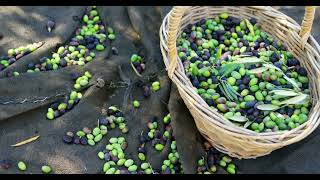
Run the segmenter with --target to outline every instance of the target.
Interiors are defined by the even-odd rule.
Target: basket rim
[[[280,131],[274,132],[264,132],[258,133],[254,131],[237,126],[232,123],[230,124],[224,124],[212,117],[210,117],[210,121],[221,128],[225,129],[231,133],[244,136],[249,136],[253,137],[258,136],[264,136],[270,138],[275,136],[277,137],[286,135],[291,134],[296,131],[303,129],[303,131],[309,130],[307,134],[308,135],[314,131],[318,126],[320,122],[318,119],[317,123],[310,126],[311,121],[309,121],[311,116],[317,112],[315,107],[320,107],[320,102],[312,103],[312,105],[309,116],[307,121],[298,127],[291,130]],[[160,46],[163,56],[165,56],[168,50],[163,46],[168,44],[163,42],[162,36],[167,29],[165,25],[168,21],[168,18],[172,12],[172,9],[164,18],[159,31],[160,39]],[[311,34],[310,34],[305,48],[312,48],[313,52],[320,55],[320,48],[318,43]],[[296,26],[297,30],[301,28],[299,24],[294,20],[285,14],[269,6],[266,8],[261,8],[258,6],[258,9],[266,11],[274,10],[286,17],[286,20]],[[209,111],[214,112],[216,108],[212,109],[206,102],[202,103],[195,101],[199,106],[204,106],[208,107]],[[177,67],[174,71],[172,80],[178,87],[180,94],[180,88],[174,80],[175,79],[179,79],[177,76]],[[189,86],[189,87],[193,88],[194,95],[202,99],[199,94],[195,93],[194,86]],[[299,135],[302,133],[298,133],[298,134],[286,141],[289,141],[295,138],[299,139]],[[188,83],[191,83],[190,79],[186,77],[185,69],[182,75],[187,78]],[[219,118],[226,120],[219,111],[218,114]],[[232,126],[233,130],[232,132],[227,128],[223,128],[225,127]],[[247,130],[249,134],[243,134]],[[181,63],[181,60],[178,56],[179,63]],[[257,6],[248,6],[251,7],[256,8]],[[183,86],[188,86],[186,82]],[[205,114],[202,110],[200,114]],[[265,142],[261,142],[262,144],[266,144]],[[278,142],[271,144],[279,144]],[[188,95],[193,99],[193,96]],[[165,63],[166,67],[169,66]],[[180,25],[178,29],[181,29]],[[309,57],[306,59],[310,59]],[[308,52],[303,52],[306,53]],[[279,143],[282,144],[284,143]]]

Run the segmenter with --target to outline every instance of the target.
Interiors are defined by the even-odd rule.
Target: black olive
[[[254,108],[251,108],[246,111],[248,115],[249,114],[252,114],[254,112]]]
[[[215,76],[211,76],[212,82],[214,84],[218,84],[219,81],[217,77]]]
[[[242,84],[242,80],[241,79],[237,79],[239,80],[236,80],[236,85],[238,86]]]
[[[307,72],[305,68],[304,67],[300,67],[297,72],[299,73],[297,74],[300,74],[302,76],[307,76]]]
[[[80,143],[83,145],[87,145],[88,143],[87,139],[85,137],[81,137],[80,139]]]
[[[280,86],[280,82],[277,80],[272,81],[270,82],[276,86]]]
[[[252,25],[255,25],[257,22],[258,21],[254,18],[252,18],[249,20]]]
[[[212,99],[207,99],[206,102],[209,106],[213,106],[214,104],[214,100]]]
[[[123,117],[125,115],[120,111],[116,111],[118,112],[115,112],[114,116],[119,117]]]
[[[253,113],[253,116],[258,117],[259,115],[259,110],[255,110]]]
[[[195,86],[197,88],[201,87],[200,86],[200,84],[197,78],[195,77],[192,82],[193,86]]]
[[[102,125],[107,126],[109,123],[109,121],[104,117],[100,118],[99,119],[99,125]]]
[[[241,91],[245,89],[247,87],[243,84],[240,84],[239,87],[239,91]]]
[[[253,121],[255,119],[253,115],[248,115],[247,118],[251,121]]]
[[[308,89],[309,84],[307,83],[302,83],[302,88],[304,89]]]
[[[282,64],[282,62],[280,61],[278,61],[274,63],[275,66],[279,68],[281,68]]]
[[[196,57],[192,57],[190,60],[191,63],[195,63],[196,62],[198,58]]]
[[[256,117],[254,121],[257,123],[259,123],[263,122],[263,119],[262,118]]]
[[[238,32],[237,33],[237,34],[239,38],[243,38],[243,35],[241,31],[240,31]]]
[[[10,65],[14,63],[16,60],[15,58],[10,58],[8,61],[8,62]]]
[[[252,100],[254,101],[246,102],[245,106],[246,108],[250,108],[254,107],[254,105],[258,102],[256,100]]]
[[[244,85],[248,85],[251,79],[250,78],[247,74],[245,77],[244,75],[244,79],[243,77],[242,81]]]
[[[201,76],[198,78],[199,82],[207,81],[207,78],[206,78],[202,76]]]

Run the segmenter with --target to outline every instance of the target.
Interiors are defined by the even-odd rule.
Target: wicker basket
[[[216,148],[220,151],[234,157],[248,159],[266,155],[277,149],[299,141],[306,137],[318,127],[320,121],[319,119],[320,113],[319,111],[320,103],[319,99],[320,95],[320,67],[319,63],[320,57],[320,47],[310,33],[315,11],[315,7],[306,7],[305,15],[301,27],[291,18],[271,7],[258,6],[258,7],[239,6],[199,7],[178,6],[173,8],[164,19],[160,31],[160,46],[165,64],[170,78],[177,86],[180,94],[186,105],[194,118],[197,127],[203,136]],[[181,30],[185,28],[188,24],[192,24],[204,18],[212,18],[223,12],[228,12],[230,16],[244,18],[256,18],[263,30],[270,34],[276,39],[281,41],[301,64],[307,69],[310,82],[311,95],[313,107],[311,108],[308,121],[293,130],[287,131],[258,133],[235,125],[229,121],[225,120],[223,116],[215,109],[210,108],[207,104],[196,92],[188,77],[186,76],[183,65],[177,55],[176,44],[176,38],[181,35]]]

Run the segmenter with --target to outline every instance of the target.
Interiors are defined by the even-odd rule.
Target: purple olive
[[[47,27],[48,32],[50,32],[54,29],[55,25],[55,22],[54,22],[50,20],[47,22],[46,28]]]
[[[54,117],[56,118],[60,116],[60,112],[57,110],[55,110],[54,113]]]
[[[60,61],[60,65],[63,67],[67,66],[67,62],[63,57]]]
[[[78,145],[78,144],[82,143],[80,141],[80,137],[74,137],[73,143]]]
[[[72,46],[78,46],[79,44],[79,42],[75,41],[71,41],[69,44]]]
[[[155,145],[160,143],[160,139],[156,138],[154,140],[153,139],[151,143],[154,148],[155,146]]]
[[[105,153],[104,156],[105,161],[110,161],[111,157],[109,153]]]
[[[117,162],[119,160],[118,157],[114,156],[111,156],[111,161]]]
[[[0,168],[5,169],[9,169],[12,165],[12,164],[9,160],[5,159],[4,160],[0,160]]]
[[[13,77],[14,75],[12,70],[10,70],[6,72],[6,76],[9,77]]]
[[[162,173],[167,174],[171,174],[171,169],[170,168],[166,168],[164,172]]]
[[[129,171],[124,169],[122,170],[120,170],[120,174],[129,174]]]
[[[16,60],[15,58],[10,58],[8,61],[8,62],[10,65],[14,63]]]
[[[138,150],[139,154],[140,153],[146,154],[146,150],[145,147],[139,147]]]
[[[63,138],[63,142],[67,144],[71,144],[73,141],[73,137],[66,135],[64,135]]]
[[[150,86],[146,85],[144,86],[143,87],[143,96],[145,97],[149,97],[151,94],[151,90]]]
[[[161,144],[165,145],[167,140],[167,138],[163,137],[160,139],[160,144]]]

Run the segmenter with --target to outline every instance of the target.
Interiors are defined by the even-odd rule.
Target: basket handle
[[[302,46],[304,47],[311,33],[313,21],[314,21],[314,18],[316,6],[306,6],[305,8],[305,12],[303,20],[301,24],[301,29],[299,33],[300,38],[301,36],[302,42]]]
[[[187,6],[174,6],[168,18],[169,22],[168,38],[168,55],[169,61],[168,74],[171,79],[177,66],[177,56],[178,56],[176,48],[176,43],[177,35],[180,25],[182,17],[187,9],[191,7]],[[302,39],[302,46],[304,46],[309,38],[312,27],[316,7],[314,6],[306,6],[305,8],[305,12],[303,20],[301,25],[301,29],[299,33],[299,35]]]

